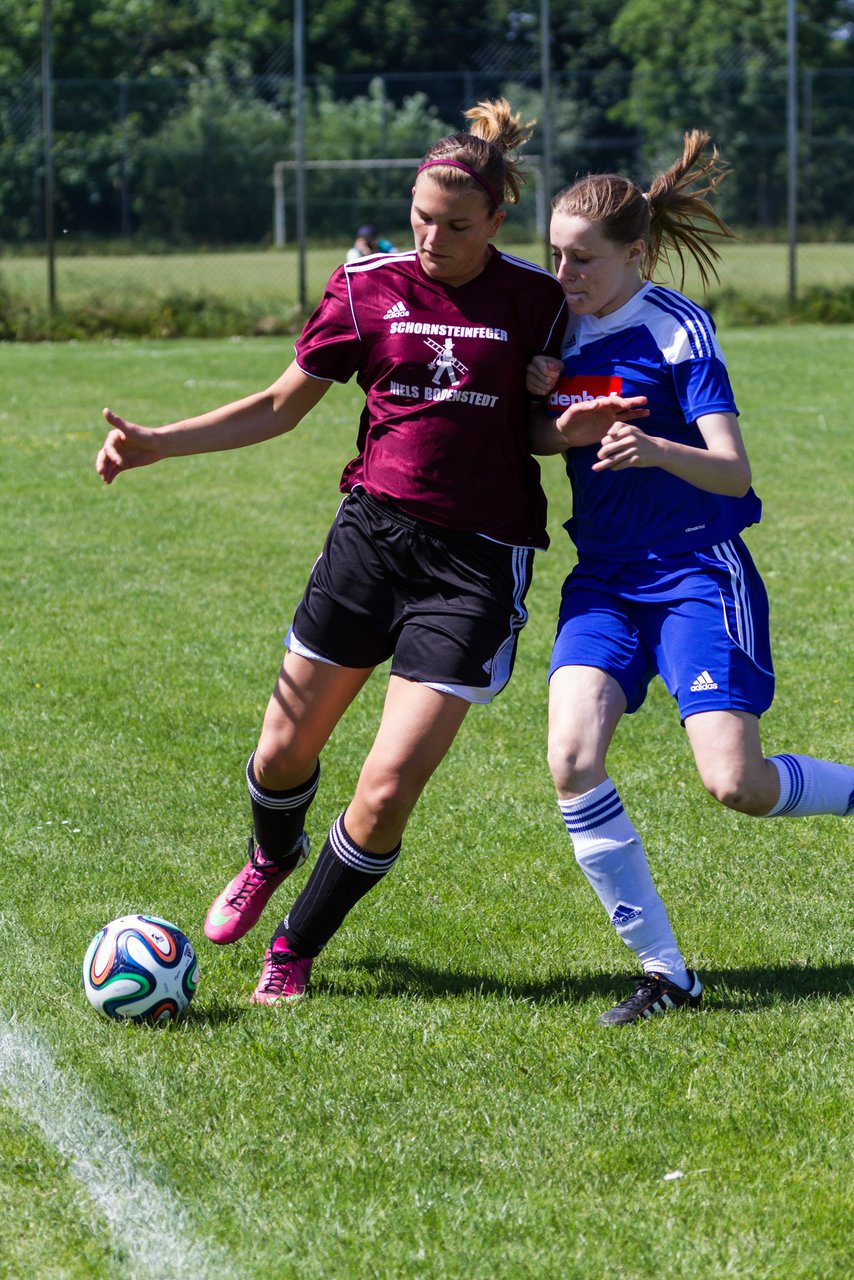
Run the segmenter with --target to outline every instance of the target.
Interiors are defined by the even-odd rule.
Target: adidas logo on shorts
[[[384,314],[383,319],[388,320],[398,319],[408,317],[410,313],[402,301],[398,301]]]
[[[690,687],[690,692],[701,692],[714,690],[718,689],[718,685],[712,678],[709,671],[705,670],[697,676]]]

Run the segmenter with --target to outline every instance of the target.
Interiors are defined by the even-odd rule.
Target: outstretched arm
[[[249,446],[289,432],[319,401],[332,384],[328,381],[311,378],[293,362],[275,383],[266,389],[198,416],[155,428],[145,427],[123,418],[108,408],[103,410],[103,417],[112,426],[96,459],[96,471],[108,485],[122,472],[172,457],[234,449]]]
[[[639,428],[617,421],[603,439],[593,471],[620,470],[632,467],[659,467],[704,491],[738,497],[744,496],[751,486],[751,470],[736,416],[730,412],[704,415],[697,419],[697,425],[708,448],[703,449],[648,435]]]

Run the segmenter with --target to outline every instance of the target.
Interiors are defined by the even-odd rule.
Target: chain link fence
[[[296,289],[293,81],[286,76],[240,80],[55,80],[53,163],[59,297],[109,289],[226,292],[293,301]],[[763,67],[761,81],[749,70],[675,69],[667,92],[640,73],[569,73],[553,76],[553,188],[586,171],[620,170],[642,181],[676,158],[685,128],[707,128],[733,171],[721,193],[718,209],[752,247],[750,287],[786,291],[786,231],[789,173],[786,142],[786,67]],[[529,118],[543,115],[538,72],[499,73],[475,70],[419,75],[307,79],[306,158],[328,162],[421,156],[435,136],[466,127],[460,112],[479,99],[503,93]],[[824,284],[838,279],[838,261],[826,246],[850,238],[854,219],[853,70],[802,70],[798,87],[798,235],[803,244],[804,278]],[[33,264],[44,251],[45,223],[41,82],[35,73],[21,81],[0,83],[0,277],[8,291],[44,287]],[[331,267],[342,258],[359,224],[370,223],[396,245],[408,244],[409,173],[397,167],[311,167],[306,173],[306,206],[310,256],[309,292],[316,297]],[[543,260],[547,198],[533,164],[531,190],[508,218],[503,240]],[[713,80],[716,119],[675,118],[672,105],[682,80],[695,86],[703,76]],[[724,262],[723,283],[744,281],[742,244]],[[542,134],[536,130],[528,151],[541,151]]]

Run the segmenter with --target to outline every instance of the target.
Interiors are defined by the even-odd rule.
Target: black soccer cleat
[[[695,972],[687,969],[687,975],[692,985],[687,991],[656,972],[645,974],[638,982],[634,990],[628,997],[600,1016],[598,1022],[606,1026],[624,1025],[665,1013],[672,1009],[683,1007],[695,1009],[701,1004],[702,986]]]

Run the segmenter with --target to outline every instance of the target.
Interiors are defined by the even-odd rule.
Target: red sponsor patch
[[[607,396],[613,393],[622,394],[622,378],[617,375],[582,376],[561,376],[548,398],[548,409],[557,416],[573,404],[603,396]]]

